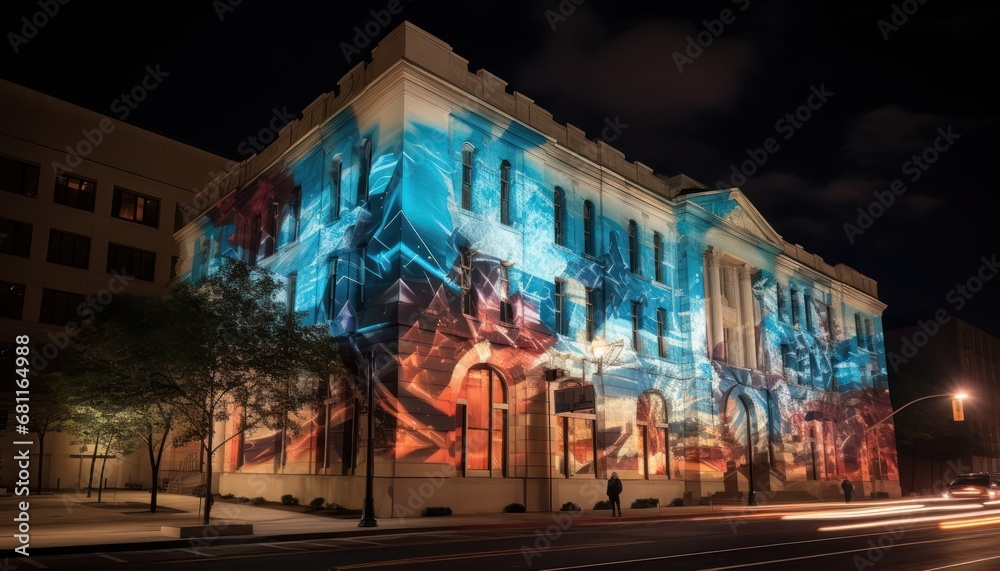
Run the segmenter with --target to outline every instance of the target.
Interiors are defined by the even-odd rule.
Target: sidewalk
[[[182,547],[209,543],[214,545],[301,539],[310,539],[393,533],[482,528],[526,528],[545,527],[553,522],[553,513],[508,513],[477,515],[456,515],[444,517],[380,518],[376,528],[358,528],[358,516],[343,519],[219,501],[213,507],[213,524],[221,527],[233,524],[253,524],[253,536],[215,537],[212,532],[207,539],[175,539],[160,532],[160,525],[200,525],[199,497],[159,493],[157,506],[164,512],[152,514],[138,504],[149,502],[149,491],[104,491],[102,504],[96,504],[96,492],[91,499],[72,493],[0,499],[0,520],[5,528],[18,515],[17,503],[26,500],[30,502],[30,551],[32,555],[44,555]],[[772,510],[779,506],[773,505],[751,508],[736,505],[720,506],[689,506],[623,510],[624,518],[611,518],[609,511],[586,511],[573,514],[580,521],[594,523],[708,516],[731,517]],[[5,550],[11,550],[19,545],[12,532],[3,534],[0,545]],[[799,509],[827,508],[841,504],[817,503],[797,505]],[[796,509],[791,506],[780,506],[786,509]]]

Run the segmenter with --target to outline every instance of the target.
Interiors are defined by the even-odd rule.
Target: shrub
[[[611,509],[611,505],[610,501],[604,500],[596,502],[593,508],[595,510],[607,510]]]
[[[560,509],[560,511],[581,511],[582,509],[580,506],[572,502],[565,502]]]
[[[220,499],[227,500],[234,498],[234,495],[232,494],[225,494],[220,496]]]
[[[519,503],[511,503],[504,507],[503,512],[506,513],[522,513],[526,512],[526,507]]]
[[[675,498],[670,502],[669,506],[683,506],[684,502],[683,498]]]
[[[315,509],[322,509],[325,502],[325,498],[321,497],[317,497],[309,502],[309,506]]]
[[[250,503],[254,505],[261,505],[267,502],[264,497],[260,496],[259,496],[251,499],[250,498]]]
[[[649,508],[658,507],[659,503],[659,498],[639,498],[632,502],[630,508]]]
[[[325,505],[325,509],[330,510],[340,510],[344,509],[343,507],[338,504],[332,502]]]
[[[251,500],[247,497],[245,496],[241,496],[236,498],[236,502],[242,504],[249,503],[250,501]]]
[[[452,511],[450,507],[425,507],[420,514],[424,517],[431,517],[448,516],[452,515]]]

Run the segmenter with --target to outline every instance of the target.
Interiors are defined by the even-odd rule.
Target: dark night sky
[[[555,120],[574,124],[596,139],[609,121],[628,125],[612,143],[627,155],[669,175],[683,172],[713,187],[772,137],[779,148],[740,187],[782,236],[833,263],[843,262],[877,280],[889,324],[908,325],[911,312],[943,309],[1000,336],[1000,279],[989,281],[960,308],[953,289],[981,271],[985,277],[999,271],[981,262],[1000,254],[993,208],[997,113],[991,86],[997,84],[995,24],[1000,18],[1000,4],[986,2],[896,1],[898,29],[879,30],[878,20],[892,21],[893,1],[859,3],[771,1],[666,2],[654,9],[634,2],[478,1],[446,8],[430,2],[400,0],[401,9],[361,52],[345,59],[342,46],[391,2],[271,2],[244,0],[218,17],[218,2],[103,2],[99,7],[77,0],[68,3],[15,54],[8,33],[21,31],[21,18],[39,11],[38,2],[6,2],[0,11],[6,41],[0,50],[0,77],[110,115],[113,101],[143,78],[145,66],[157,64],[170,75],[127,117],[129,122],[238,160],[240,142],[267,125],[275,108],[296,112],[328,90],[390,30],[405,18],[444,40],[475,69],[486,68],[554,114]],[[907,188],[865,231],[849,240],[843,224],[858,222],[858,207],[867,209],[898,178]],[[673,55],[728,8],[733,14],[708,45],[679,71]],[[916,180],[911,158],[934,144],[939,128],[959,135]],[[813,87],[833,93],[796,128],[777,121],[806,103]]]

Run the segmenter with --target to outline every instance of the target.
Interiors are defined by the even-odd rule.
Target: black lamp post
[[[366,360],[367,392],[367,407],[368,411],[367,426],[366,484],[366,488],[362,516],[358,527],[377,527],[378,523],[375,516],[373,493],[374,477],[374,440],[373,436],[374,426],[374,393],[373,389],[374,381],[372,360],[374,354],[369,354]]]

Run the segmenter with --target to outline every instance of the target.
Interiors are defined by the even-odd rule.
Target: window
[[[586,293],[586,334],[588,342],[592,342],[595,338],[595,318],[596,296],[596,289],[587,288]]]
[[[513,323],[514,318],[513,314],[512,305],[509,299],[510,286],[509,271],[509,266],[501,263],[499,270],[499,291],[500,303],[499,307],[500,311],[499,318],[501,322],[508,323]]]
[[[464,143],[462,149],[462,170],[461,193],[461,202],[463,210],[472,210],[472,190],[473,168],[473,155],[475,148],[469,143]]]
[[[301,194],[301,187],[295,187],[290,194],[288,201],[282,209],[281,220],[278,230],[280,234],[279,245],[284,246],[296,242],[298,238],[300,226]]]
[[[662,235],[655,231],[653,236],[654,254],[654,278],[657,282],[664,283],[662,267],[663,257],[663,248]]]
[[[179,256],[171,256],[169,272],[169,279],[171,280],[175,279],[178,275],[177,268],[178,270]]]
[[[806,331],[813,332],[813,298],[809,295],[804,295],[804,305],[805,321]]]
[[[0,155],[0,190],[35,198],[37,194],[39,175],[39,167]]]
[[[76,311],[85,301],[85,296],[81,294],[43,288],[39,321],[45,323],[63,325],[80,317]]]
[[[592,202],[588,200],[584,202],[583,214],[584,222],[584,250],[585,254],[593,256],[596,250],[594,236],[594,206]]]
[[[372,157],[372,148],[370,139],[364,137],[359,148],[359,176],[357,190],[357,204],[360,205],[368,201],[369,195],[369,181]]]
[[[511,164],[506,160],[502,160],[500,168],[500,223],[506,225],[510,225],[510,174]]]
[[[93,212],[97,182],[65,173],[59,172],[56,178],[53,200],[56,203],[87,211]]]
[[[465,475],[506,475],[506,431],[508,407],[506,385],[500,375],[488,368],[473,368],[468,372],[456,400],[455,450],[456,468]],[[480,474],[470,474],[477,470]]]
[[[331,163],[330,178],[330,192],[331,196],[330,205],[330,219],[335,220],[340,217],[341,201],[342,167],[342,156],[336,156]]]
[[[297,274],[294,273],[287,276],[286,285],[286,306],[289,314],[294,314],[295,310],[295,306],[297,283]]]
[[[7,219],[0,218],[0,253],[9,254],[26,258],[30,256],[30,251],[33,228],[31,224]]]
[[[559,466],[559,472],[567,478],[576,475],[596,476],[595,463],[596,453],[595,420],[591,418],[567,417],[561,417],[561,421],[557,425],[556,439],[563,441],[563,454]]]
[[[655,393],[643,393],[637,400],[637,416],[636,420],[638,441],[636,447],[639,454],[639,472],[646,480],[652,476],[669,476],[670,472],[669,445],[669,429],[666,403],[663,397]]]
[[[857,347],[861,348],[863,344],[863,338],[864,332],[862,328],[862,323],[860,314],[856,313],[854,315],[855,324],[856,342]]]
[[[776,289],[777,306],[778,316],[779,320],[784,320],[787,313],[784,308],[785,304],[785,298],[784,291],[782,287],[779,282]]]
[[[261,228],[262,220],[259,212],[252,217],[248,231],[247,242],[245,250],[244,258],[247,263],[252,266],[256,264],[257,257],[261,246],[261,238],[262,240]]]
[[[558,335],[567,335],[567,317],[565,305],[565,294],[566,282],[560,279],[555,280],[554,301],[555,323],[555,330]]]
[[[790,354],[790,348],[789,344],[782,343],[784,344],[780,344],[780,349],[782,364],[782,372],[783,376],[787,379],[789,374],[790,362],[791,355]]]
[[[657,308],[657,326],[658,348],[658,356],[665,358],[668,356],[668,351],[669,349],[667,336],[668,332],[667,311],[662,308]]]
[[[336,315],[337,287],[337,275],[338,259],[334,258],[328,262],[328,276],[325,299],[325,305],[327,320],[332,321]]]
[[[467,315],[474,316],[476,315],[475,293],[473,287],[473,267],[472,265],[473,255],[472,251],[463,247],[460,251],[461,277],[462,301],[462,312]]]
[[[267,207],[265,215],[262,242],[262,251],[263,257],[267,257],[273,255],[276,251],[278,204],[272,200]]]
[[[790,288],[790,296],[791,314],[792,324],[794,328],[799,328],[800,324],[800,320],[798,304],[797,299],[798,299],[797,292],[794,288]]]
[[[112,216],[118,218],[135,222],[152,227],[158,228],[160,200],[119,188],[115,188],[112,206]]]
[[[562,187],[556,186],[554,190],[553,201],[554,237],[555,244],[560,245],[565,245],[565,195]]]
[[[642,313],[641,303],[637,301],[631,301],[631,308],[632,332],[632,342],[635,353],[641,353],[641,341]]]
[[[870,351],[874,351],[874,329],[873,320],[870,318],[865,318],[865,338],[867,349]]]
[[[0,281],[0,317],[15,319],[21,319],[22,317],[25,292],[25,285],[6,281]]]
[[[91,238],[68,233],[52,229],[50,232],[47,261],[50,262],[84,269],[88,269]]]
[[[834,324],[833,306],[828,304],[826,307],[826,319],[827,333],[831,341],[835,338]]]
[[[640,260],[639,255],[638,230],[637,224],[634,220],[630,220],[628,224],[628,235],[629,257],[629,268],[633,273],[641,275]]]
[[[133,276],[141,280],[153,282],[155,273],[155,253],[113,243],[108,243],[107,272],[111,273],[115,271],[125,276]]]

